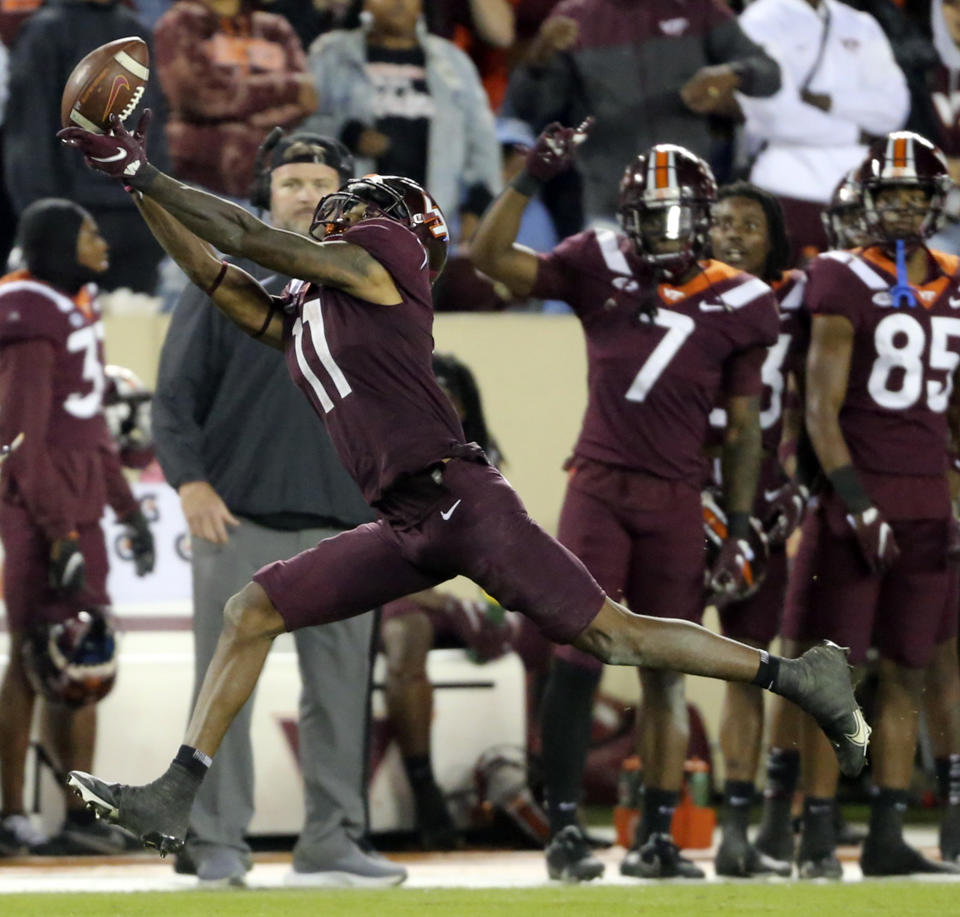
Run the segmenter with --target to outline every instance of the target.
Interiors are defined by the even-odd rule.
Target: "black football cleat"
[[[752,845],[762,854],[776,861],[792,861],[795,851],[795,842],[792,821],[789,817],[784,820],[764,819]]]
[[[855,698],[847,658],[849,650],[828,640],[821,645],[811,648],[797,660],[784,660],[781,669],[781,693],[814,718],[834,748],[841,772],[847,776],[858,776],[865,764],[871,731]]]
[[[171,852],[179,852],[183,845],[189,822],[190,811],[199,781],[182,768],[174,764],[163,776],[145,786],[131,786],[120,784],[109,784],[90,774],[80,771],[70,771],[67,784],[97,816],[124,828],[139,838],[144,846],[156,848],[162,857]]]
[[[582,830],[576,825],[567,825],[552,838],[546,848],[546,859],[548,875],[552,879],[568,882],[588,881],[602,876],[606,866],[594,854]]]
[[[802,879],[825,879],[838,880],[843,878],[843,868],[834,851],[822,856],[798,857],[798,876]]]
[[[437,785],[434,783],[415,795],[415,819],[420,846],[426,851],[436,851],[455,850],[463,844],[451,816],[442,792]]]
[[[946,862],[960,864],[960,806],[954,805],[948,805],[944,811],[941,821],[939,833],[939,847],[942,860]]]
[[[774,876],[789,877],[792,873],[792,865],[789,861],[775,859],[760,851],[740,833],[724,833],[715,860],[716,875],[741,878]]]
[[[892,842],[880,842],[868,836],[864,843],[860,864],[864,876],[897,876],[917,874],[960,874],[960,864],[930,860],[900,839]]]
[[[622,875],[638,878],[681,878],[700,879],[705,878],[705,873],[692,861],[681,854],[679,847],[675,844],[670,835],[653,833],[642,846],[629,850],[619,867]]]

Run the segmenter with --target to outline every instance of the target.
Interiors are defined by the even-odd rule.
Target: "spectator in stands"
[[[12,246],[16,222],[16,217],[4,184],[0,180],[0,267],[6,263],[7,257]],[[3,173],[3,127],[9,88],[9,53],[5,44],[0,39],[0,177]]]
[[[209,303],[204,291],[190,285],[174,313],[162,351],[153,418],[159,458],[169,483],[177,489],[192,538],[196,687],[202,682],[222,627],[225,601],[262,565],[296,553],[346,529],[372,519],[373,514],[343,468],[323,427],[315,423],[309,406],[288,379],[283,355],[247,336]],[[365,848],[364,761],[374,615],[370,613],[294,634],[303,685],[300,704],[300,749],[307,810],[288,885],[392,885],[404,881],[407,871]],[[245,705],[223,740],[230,753],[218,756],[193,806],[185,857],[178,860],[180,870],[194,870],[202,882],[242,885],[252,859],[244,836],[253,815],[253,759],[250,736],[252,704]],[[272,226],[307,235],[317,201],[352,176],[353,161],[341,143],[302,132],[265,142],[250,201],[268,211]],[[290,280],[245,261],[242,266],[279,294]]]
[[[779,196],[797,257],[807,257],[827,247],[820,216],[840,178],[863,159],[871,136],[884,134],[903,125],[909,113],[909,95],[905,79],[894,58],[890,45],[876,19],[837,0],[758,0],[747,8],[740,20],[743,30],[780,62],[784,85],[776,96],[766,99],[738,97],[745,119],[749,145],[755,152],[749,180]]]
[[[155,68],[171,109],[167,131],[174,176],[231,198],[243,198],[251,184],[256,149],[275,125],[288,128],[298,124],[314,110],[316,97],[304,54],[297,35],[284,17],[258,10],[256,0],[180,0],[157,22]]]
[[[92,765],[96,732],[96,703],[112,682],[101,681],[103,673],[91,673],[89,686],[69,684],[78,694],[53,693],[54,682],[70,683],[73,677],[45,652],[51,627],[69,621],[84,626],[77,613],[108,607],[106,545],[99,521],[107,504],[125,524],[139,575],[153,569],[153,540],[146,520],[121,471],[101,407],[104,380],[101,313],[93,281],[107,271],[108,247],[91,214],[68,200],[48,199],[34,202],[23,213],[17,238],[26,268],[0,279],[0,443],[10,444],[22,433],[23,441],[4,464],[0,488],[0,535],[4,550],[3,587],[10,644],[8,661],[0,688],[0,776],[2,780],[2,821],[0,825],[0,857],[26,851],[61,855],[120,852],[125,846],[123,834],[96,820],[71,796],[63,831],[49,842],[25,814],[23,795],[27,754],[36,700],[42,694],[44,731],[57,767],[63,772],[84,762]],[[112,644],[103,665],[114,659]],[[50,666],[61,678],[47,678]]]
[[[460,49],[445,39],[426,33],[420,24],[421,0],[365,0],[368,25],[360,29],[334,31],[321,36],[311,47],[309,56],[319,98],[316,112],[304,127],[339,138],[360,158],[357,171],[404,175],[428,187],[445,214],[456,238],[469,239],[481,213],[501,187],[500,158],[490,107],[474,65]]]
[[[153,293],[157,283],[157,266],[163,253],[140,218],[129,195],[120,187],[91,172],[77,157],[65,156],[57,141],[61,93],[71,71],[85,54],[105,43],[134,34],[151,43],[150,35],[132,11],[118,0],[65,0],[45,6],[24,22],[11,53],[11,81],[4,131],[4,167],[7,192],[18,215],[31,203],[43,197],[63,197],[84,207],[94,218],[110,248],[110,268],[98,279],[101,289],[129,288],[138,292]],[[149,133],[150,153],[166,163],[166,146],[163,136],[163,117],[155,117]],[[150,80],[142,103],[160,115],[164,107],[155,81]]]
[[[660,0],[655,4],[625,3],[614,0],[563,0],[544,22],[523,63],[514,70],[503,112],[525,119],[537,130],[553,119],[575,124],[592,114],[597,120],[578,157],[583,178],[584,209],[587,220],[614,220],[617,209],[616,179],[639,150],[660,142],[674,142],[709,160],[711,141],[707,115],[727,109],[735,89],[748,95],[771,96],[780,87],[777,64],[742,32],[732,12],[719,0]]]
[[[936,118],[937,130],[931,139],[938,144],[947,157],[951,177],[956,183],[960,178],[960,88],[960,0],[934,0],[931,16],[931,23],[934,44],[938,57],[938,64],[932,73],[931,99]],[[955,188],[948,197],[947,212],[949,221],[946,227],[930,241],[933,246],[951,253],[960,253],[960,193]]]

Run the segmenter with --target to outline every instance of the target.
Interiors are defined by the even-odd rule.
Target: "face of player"
[[[714,257],[731,266],[757,276],[762,276],[771,248],[766,212],[758,201],[747,197],[729,197],[718,202],[713,208],[711,231],[711,239]]]
[[[339,173],[333,168],[324,164],[308,162],[291,162],[275,168],[271,174],[271,193],[270,214],[272,226],[304,235],[308,234],[317,204],[320,199],[337,190],[340,184]]]
[[[690,206],[668,205],[659,207],[645,207],[640,210],[638,219],[640,232],[645,246],[653,255],[674,254],[685,250],[689,243],[693,230],[693,216]]]
[[[85,218],[78,233],[76,258],[79,265],[99,274],[105,272],[109,266],[109,249],[106,241],[101,234],[96,223],[91,218]]]
[[[416,24],[422,10],[422,0],[365,0],[364,7],[373,17],[373,30],[379,34],[399,37],[412,37],[416,35]]]
[[[942,0],[942,4],[943,18],[948,32],[955,43],[960,47],[960,0]]]
[[[909,238],[919,235],[930,206],[930,198],[928,192],[922,188],[902,186],[890,186],[879,190],[875,197],[876,207],[884,233],[889,238]]]
[[[341,234],[364,218],[368,209],[368,203],[348,193],[331,193],[321,200],[316,209],[309,232],[311,236],[319,241]]]

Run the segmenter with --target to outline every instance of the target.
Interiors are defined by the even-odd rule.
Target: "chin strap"
[[[914,291],[908,281],[906,265],[905,243],[904,239],[896,239],[896,270],[897,282],[890,290],[892,305],[898,308],[904,300],[908,307],[917,307],[917,301]]]

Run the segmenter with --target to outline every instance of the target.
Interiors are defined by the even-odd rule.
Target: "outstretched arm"
[[[186,185],[162,173],[148,162],[143,144],[143,122],[132,135],[116,116],[111,116],[111,134],[94,134],[78,128],[68,128],[57,133],[62,142],[83,151],[91,167],[121,181],[152,199],[191,232],[224,253],[247,258],[279,273],[343,290],[373,303],[384,305],[397,305],[402,299],[388,271],[363,249],[342,241],[319,242],[300,235],[271,227],[239,206],[214,195]]]
[[[210,298],[221,311],[244,331],[277,348],[282,348],[282,320],[280,314],[274,310],[272,298],[256,280],[236,265],[224,265],[213,246],[190,231],[152,199],[135,195],[136,204],[149,228],[165,250],[177,263],[196,286],[205,291],[211,291]]]

